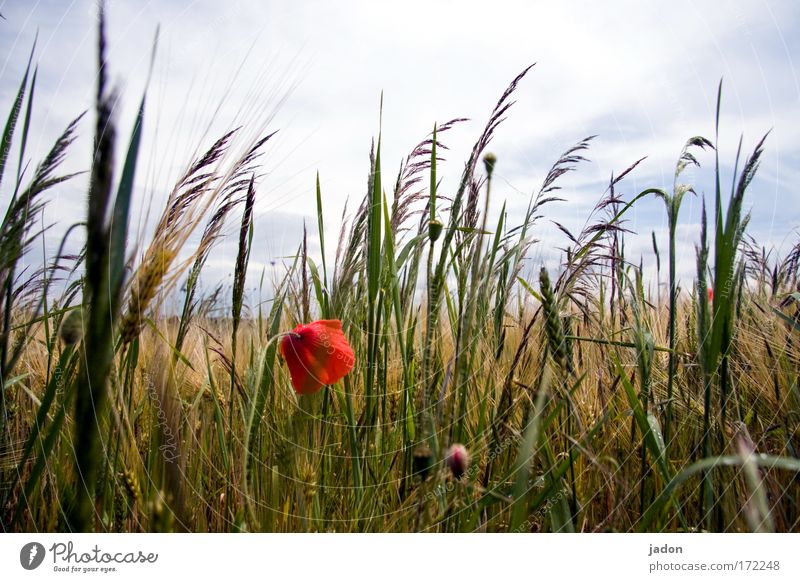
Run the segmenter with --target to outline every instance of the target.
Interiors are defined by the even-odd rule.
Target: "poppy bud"
[[[63,342],[67,345],[73,345],[79,342],[83,336],[83,311],[80,309],[74,309],[63,319],[60,329],[59,334]]]
[[[429,447],[423,445],[415,450],[413,454],[413,473],[419,475],[423,481],[426,479],[433,465],[433,459],[431,451]]]
[[[439,220],[435,219],[429,222],[429,237],[432,242],[435,242],[439,237],[443,229],[442,223]]]
[[[460,479],[466,471],[468,469],[470,460],[468,451],[464,445],[456,443],[451,446],[445,453],[445,463],[449,468],[456,479]]]
[[[497,160],[496,155],[490,152],[485,155],[483,159],[485,167],[486,172],[489,177],[491,177]]]

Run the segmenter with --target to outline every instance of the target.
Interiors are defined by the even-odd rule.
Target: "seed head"
[[[566,338],[564,326],[565,321],[560,317],[557,299],[552,288],[547,268],[542,267],[540,273],[540,289],[545,320],[545,330],[550,351],[555,361],[570,373],[574,372],[572,358],[571,344]]]
[[[121,475],[125,489],[132,503],[138,501],[140,497],[140,489],[136,475],[132,471],[125,469]]]

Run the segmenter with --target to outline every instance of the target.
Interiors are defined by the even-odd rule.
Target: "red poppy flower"
[[[293,386],[298,394],[313,394],[326,385],[333,385],[353,369],[355,361],[354,353],[342,331],[341,320],[321,320],[306,324],[299,325],[281,340],[281,352],[288,366]]]
[[[707,290],[708,296],[708,300],[711,302],[713,302],[714,296],[714,292],[712,288],[708,288]]]

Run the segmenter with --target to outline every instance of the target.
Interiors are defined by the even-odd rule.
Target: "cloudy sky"
[[[114,0],[108,1],[111,77],[123,96],[118,126],[125,136],[144,86],[153,36],[160,25],[160,40],[145,124],[146,149],[137,186],[137,221],[146,240],[148,220],[191,155],[246,118],[249,127],[281,130],[266,152],[264,178],[259,186],[254,269],[292,252],[300,239],[304,217],[314,229],[314,176],[320,172],[329,238],[336,238],[345,199],[355,206],[365,192],[370,140],[378,134],[381,91],[384,96],[382,128],[384,172],[394,177],[401,159],[438,123],[460,116],[471,119],[447,133],[443,191],[452,193],[468,153],[504,88],[527,64],[538,63],[519,86],[515,104],[490,147],[499,159],[493,201],[494,212],[506,200],[513,225],[558,154],[585,136],[597,134],[584,165],[561,181],[565,202],[551,206],[536,235],[540,240],[531,262],[553,261],[565,240],[550,223],[551,218],[579,230],[610,178],[644,155],[648,157],[621,187],[628,197],[650,186],[671,188],[675,159],[687,138],[700,134],[713,139],[717,84],[723,79],[721,157],[729,173],[741,134],[746,152],[770,129],[764,161],[746,202],[752,212],[751,235],[784,251],[796,242],[800,211],[800,85],[794,58],[800,59],[800,4],[793,1],[744,0],[721,3],[681,0],[666,2],[505,2],[423,1],[385,2]],[[0,3],[0,47],[3,57],[0,78],[0,102],[4,111],[10,106],[38,30],[35,61],[39,67],[31,135],[31,155],[45,151],[70,120],[92,104],[96,7],[94,0],[56,1],[8,0]],[[651,231],[666,245],[663,203],[654,199],[638,204],[627,226],[640,234],[628,241],[628,257],[652,266]],[[54,193],[47,218],[61,227],[84,216],[82,178]],[[692,276],[700,199],[688,197],[682,210],[679,243],[683,280]],[[70,170],[88,169],[91,123],[83,123],[81,140],[67,163]],[[223,280],[231,274],[235,241],[230,239],[212,257],[213,274]],[[690,174],[699,195],[711,196],[712,183],[706,170]],[[706,169],[714,164],[711,153],[698,156]],[[0,195],[8,200],[7,180]]]

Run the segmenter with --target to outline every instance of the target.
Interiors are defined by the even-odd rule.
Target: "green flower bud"
[[[63,319],[59,333],[62,341],[68,345],[73,345],[77,343],[82,339],[84,330],[83,327],[83,309],[74,309]]]
[[[490,152],[485,154],[483,159],[487,175],[491,177],[497,160],[496,155]]]
[[[430,448],[425,445],[422,445],[413,452],[413,473],[420,476],[423,481],[428,477],[433,465],[433,457]]]
[[[432,242],[434,242],[438,239],[441,234],[443,227],[442,223],[439,220],[435,219],[429,222],[429,237]]]

